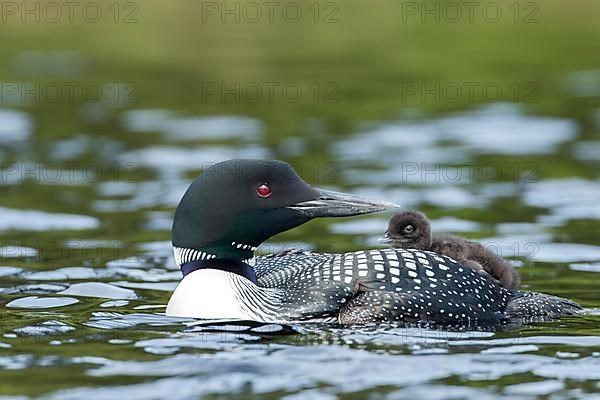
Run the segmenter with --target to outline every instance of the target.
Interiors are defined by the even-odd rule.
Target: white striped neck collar
[[[182,265],[192,262],[197,261],[211,260],[219,258],[216,254],[210,252],[183,247],[173,246],[174,257],[177,265],[181,268]],[[231,242],[231,246],[235,249],[238,249],[246,253],[251,252],[249,257],[241,259],[241,262],[253,266],[254,264],[254,255],[253,253],[256,249],[256,247],[235,242]]]

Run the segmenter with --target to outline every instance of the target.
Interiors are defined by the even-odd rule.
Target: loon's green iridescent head
[[[370,213],[386,210],[398,206],[387,202],[364,199],[356,196],[315,188],[301,179],[290,165],[281,161],[241,159],[234,159],[212,165],[192,183],[181,200],[176,210],[172,232],[172,242],[175,247],[194,249],[222,258],[245,259],[252,256],[252,250],[273,235],[290,229],[317,217],[339,217]]]

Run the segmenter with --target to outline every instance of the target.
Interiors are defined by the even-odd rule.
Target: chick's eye
[[[412,233],[414,231],[414,227],[412,225],[408,225],[404,228],[404,232],[407,233]]]
[[[260,197],[265,198],[269,197],[271,194],[271,190],[269,186],[265,183],[261,185],[255,190]]]

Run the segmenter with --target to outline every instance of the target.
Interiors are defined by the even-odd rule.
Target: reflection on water
[[[39,211],[11,209],[0,207],[0,230],[9,231],[13,230],[36,231],[93,229],[99,227],[99,221],[95,218],[86,216],[71,214],[53,214]]]
[[[0,143],[7,144],[24,141],[28,139],[32,132],[33,126],[31,119],[26,113],[8,109],[0,109]]]
[[[375,160],[400,166],[404,163],[458,163],[466,161],[475,154],[505,154],[512,155],[549,153],[559,145],[575,138],[577,133],[577,125],[572,121],[563,119],[534,117],[523,115],[516,105],[497,104],[477,111],[453,114],[436,120],[411,123],[403,120],[393,124],[387,123],[365,131],[346,140],[335,143],[334,147],[340,159],[350,161],[358,159],[369,161]],[[436,151],[430,147],[445,141],[456,145],[444,147],[444,151]]]
[[[245,140],[255,139],[263,132],[262,124],[257,120],[245,117],[232,116],[182,118],[176,117],[167,110],[134,110],[126,113],[124,117],[125,130],[133,132],[162,132],[169,140],[185,140],[204,139],[223,140],[235,138]]]
[[[187,399],[206,394],[287,393],[286,398],[336,398],[338,394],[369,391],[394,398],[527,397],[552,393],[571,395],[578,382],[599,380],[600,340],[597,330],[597,313],[558,322],[535,322],[494,332],[472,328],[460,331],[440,331],[433,328],[370,327],[355,329],[311,325],[293,327],[236,323],[197,324],[192,320],[168,318],[160,313],[181,275],[173,266],[168,237],[172,211],[190,181],[185,171],[197,171],[212,162],[231,157],[271,157],[270,152],[261,143],[262,125],[254,119],[239,117],[179,118],[167,110],[138,110],[124,114],[126,129],[137,132],[177,132],[162,139],[163,143],[125,150],[116,155],[117,160],[134,162],[139,170],[161,170],[151,179],[94,181],[87,215],[56,213],[29,209],[1,208],[0,229],[9,232],[65,232],[51,237],[62,254],[47,265],[47,250],[38,244],[4,246],[1,253],[7,265],[0,268],[4,296],[4,329],[0,344],[0,365],[4,371],[29,370],[40,380],[49,368],[67,371],[75,367],[78,374],[107,384],[60,387],[48,383],[44,398],[147,398],[151,396]],[[513,107],[495,107],[427,121],[386,123],[344,137],[330,145],[341,174],[327,186],[352,186],[346,190],[399,202],[406,207],[428,208],[435,232],[457,232],[472,236],[519,266],[527,287],[576,298],[590,308],[600,306],[591,294],[599,289],[589,275],[599,272],[600,246],[575,240],[587,227],[569,228],[578,219],[599,218],[596,205],[600,198],[597,177],[546,179],[537,176],[530,182],[519,179],[479,180],[473,175],[481,171],[468,163],[485,153],[523,155],[556,153],[558,145],[576,141],[575,123],[567,120],[525,116]],[[320,222],[326,233],[317,237],[290,235],[263,245],[259,251],[271,252],[292,248],[322,250],[323,242],[336,252],[380,244],[376,240],[387,227],[387,214],[363,218]],[[121,234],[103,236],[98,229],[124,212],[134,216],[138,229],[154,233],[162,240],[126,239],[137,243],[131,254],[114,253],[126,245]],[[90,144],[84,137],[69,141],[63,156],[83,154]],[[496,382],[495,389],[471,388],[464,382]],[[206,145],[191,148],[177,144],[182,140],[206,141]],[[450,171],[447,162],[464,176],[456,180],[443,179]],[[17,179],[6,183],[10,188],[25,184]],[[514,211],[501,206],[506,201],[514,205]],[[51,355],[36,354],[51,346]],[[95,232],[93,236],[77,234],[85,230]],[[69,186],[83,190],[89,183]],[[234,143],[210,143],[216,138]],[[417,169],[407,170],[407,165],[418,163]],[[94,250],[93,257],[78,253]]]

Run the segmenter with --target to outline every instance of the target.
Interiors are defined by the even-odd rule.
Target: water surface
[[[152,2],[141,4],[138,24],[97,23],[25,24],[13,21],[3,25],[0,71],[6,83],[97,82],[103,85],[136,83],[136,102],[115,101],[112,97],[93,102],[79,96],[54,102],[11,95],[0,104],[0,395],[9,399],[232,398],[336,399],[595,398],[600,390],[600,177],[599,30],[596,3],[571,5],[550,1],[540,4],[539,24],[421,23],[419,19],[402,24],[401,3],[389,2],[380,9],[353,0],[339,7],[339,24],[319,24],[306,19],[298,23],[199,23],[199,3],[185,1],[168,7]],[[173,261],[169,239],[173,210],[192,179],[211,163],[237,157],[284,159],[293,164],[303,178],[319,186],[383,199],[428,213],[437,232],[453,232],[480,241],[511,261],[522,275],[523,288],[571,298],[586,307],[585,315],[550,321],[527,321],[492,331],[473,328],[451,330],[382,326],[354,328],[318,325],[264,325],[247,322],[209,323],[164,317],[164,308],[181,275]],[[376,247],[390,214],[314,221],[271,239],[258,250],[263,254],[293,248],[335,253]],[[295,104],[279,97],[252,102],[216,96],[203,100],[202,83],[268,82],[299,83],[308,94],[313,83],[338,85],[338,102],[328,103],[307,95]],[[455,101],[404,95],[405,83],[474,81],[499,83],[506,91],[496,102],[480,96]],[[536,102],[516,101],[507,88],[516,83],[537,83]]]

